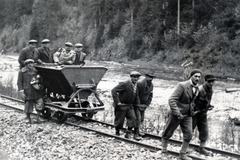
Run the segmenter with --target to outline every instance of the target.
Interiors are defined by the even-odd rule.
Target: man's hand
[[[23,90],[22,90],[20,91],[19,92],[20,96],[22,100],[25,100],[26,96],[27,95],[25,95]]]
[[[177,115],[177,118],[180,120],[182,120],[185,116],[180,113],[181,114]]]

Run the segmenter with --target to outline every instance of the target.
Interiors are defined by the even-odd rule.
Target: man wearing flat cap
[[[38,52],[36,48],[37,44],[37,41],[35,40],[30,40],[29,43],[29,45],[21,50],[20,53],[18,60],[18,61],[20,65],[20,69],[24,67],[25,66],[24,61],[25,63],[25,60],[29,59],[33,59],[35,63],[37,61],[38,57]]]
[[[123,127],[124,121],[126,117],[127,121],[127,127],[128,125],[127,131],[125,135],[125,138],[130,138],[131,133],[133,128],[134,128],[134,139],[136,140],[140,140],[140,138],[137,133],[136,126],[136,118],[134,110],[134,104],[138,102],[137,97],[138,99],[137,92],[137,82],[139,78],[141,75],[140,73],[136,71],[132,71],[131,73],[130,71],[130,79],[126,81],[122,82],[120,82],[117,86],[113,88],[111,92],[113,99],[113,104],[115,115],[114,124],[116,131],[116,135],[120,135],[120,131]]]
[[[75,46],[76,58],[74,64],[77,65],[84,66],[85,64],[86,53],[82,52],[83,45],[80,43],[79,43],[75,44]]]
[[[66,42],[65,45],[65,49],[63,48],[59,48],[57,52],[53,54],[53,58],[54,62],[55,63],[59,65],[65,64],[66,65],[70,65],[74,64],[76,58],[76,54],[75,51],[72,50],[73,44],[70,42]]]
[[[186,153],[190,140],[191,142],[192,136],[192,118],[194,110],[193,107],[194,101],[199,92],[198,87],[202,74],[202,72],[201,71],[197,69],[193,69],[190,74],[190,78],[188,81],[180,82],[178,83],[168,101],[169,103],[170,109],[169,118],[162,134],[162,152],[165,153],[167,152],[167,147],[169,138],[171,137],[178,126],[180,125],[183,133],[183,141],[180,152],[179,158],[182,160],[191,160],[191,158],[186,155]]]
[[[213,109],[214,108],[211,104],[212,94],[213,94],[213,90],[212,88],[216,79],[214,75],[210,74],[207,74],[205,77],[205,83],[199,86],[199,93],[194,102],[195,102],[194,110],[195,114],[193,117],[193,132],[197,126],[199,133],[200,146],[198,150],[200,154],[203,154],[208,156],[211,155],[211,152],[206,150],[205,148],[206,142],[208,138],[209,133],[208,132],[208,128],[207,113],[208,111]]]
[[[44,104],[42,96],[42,89],[40,77],[37,73],[37,71],[34,66],[34,60],[32,59],[28,59],[24,61],[25,68],[24,66],[20,71],[19,70],[17,84],[19,92],[21,97],[25,102],[24,112],[26,113],[26,123],[31,123],[31,120],[30,115],[33,111],[35,105],[35,109],[38,115],[37,119],[39,123],[41,121],[43,121],[40,119],[40,115],[44,107]],[[34,81],[37,83],[32,83]]]
[[[50,40],[48,39],[43,39],[42,42],[42,46],[38,48],[38,62],[41,63],[53,63],[53,59],[51,54],[50,51],[49,44],[50,46]]]
[[[137,82],[137,88],[139,99],[139,104],[134,107],[137,120],[137,124],[138,135],[143,136],[144,136],[144,134],[140,132],[140,127],[144,120],[144,117],[146,108],[148,108],[152,101],[153,93],[153,86],[152,81],[155,76],[153,71],[149,71],[145,74],[145,78],[141,79]]]

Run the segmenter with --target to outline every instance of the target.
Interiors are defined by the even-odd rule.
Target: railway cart
[[[40,76],[42,77],[43,81],[44,90],[46,94],[45,99],[44,97],[45,103],[45,108],[42,113],[42,114],[46,119],[54,115],[57,117],[58,121],[62,122],[72,115],[76,113],[81,113],[82,117],[86,119],[90,119],[95,114],[99,111],[104,110],[104,106],[103,102],[99,98],[97,91],[97,86],[106,72],[108,70],[104,67],[80,67],[76,65],[51,66],[40,65],[36,67]]]

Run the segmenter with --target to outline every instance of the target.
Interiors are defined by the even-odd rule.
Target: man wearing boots
[[[150,71],[145,74],[145,78],[142,79],[137,82],[137,88],[139,99],[139,104],[135,106],[135,112],[137,120],[137,124],[136,124],[139,131],[139,136],[144,136],[144,134],[139,130],[142,123],[143,123],[144,119],[145,111],[146,109],[151,103],[153,95],[153,86],[152,81],[155,76],[153,72]]]
[[[26,119],[26,123],[31,123],[31,120],[30,115],[33,111],[33,110],[34,105],[38,115],[37,119],[39,123],[41,121],[43,121],[40,118],[41,111],[43,110],[44,104],[42,96],[42,87],[39,81],[39,75],[37,75],[37,71],[34,67],[34,60],[32,59],[26,59],[24,63],[25,67],[24,67],[19,71],[18,76],[17,84],[18,88],[21,98],[25,101],[24,110],[27,116]]]
[[[170,108],[169,118],[168,120],[165,128],[162,135],[162,152],[165,153],[167,152],[167,146],[169,138],[171,137],[178,126],[180,125],[181,129],[183,133],[183,141],[180,152],[179,158],[182,160],[191,160],[191,158],[186,155],[186,153],[189,143],[192,138],[192,123],[193,105],[192,105],[198,93],[198,84],[201,78],[202,74],[200,70],[196,69],[195,69],[191,71],[190,75],[190,79],[187,81],[182,82],[178,83],[172,94],[168,100]]]
[[[199,93],[194,102],[195,102],[194,110],[195,114],[193,117],[193,132],[196,127],[197,127],[199,132],[199,138],[200,142],[199,153],[207,156],[211,155],[211,152],[206,150],[205,148],[206,142],[208,138],[208,131],[207,112],[208,110],[212,110],[214,107],[210,104],[211,102],[213,92],[212,88],[214,83],[216,79],[214,76],[214,75],[209,74],[205,76],[205,80],[204,84],[199,86]]]
[[[116,131],[116,135],[120,135],[120,131],[123,127],[124,121],[126,117],[127,121],[127,125],[128,127],[126,133],[125,138],[130,138],[131,133],[133,128],[134,128],[134,139],[136,140],[140,140],[141,138],[139,137],[137,133],[138,129],[136,127],[136,118],[133,105],[138,102],[137,97],[138,99],[137,92],[137,82],[138,80],[141,75],[140,73],[136,71],[132,71],[130,74],[130,79],[124,82],[120,82],[117,86],[113,88],[111,92],[113,99],[113,103],[115,115],[115,118],[114,123]]]

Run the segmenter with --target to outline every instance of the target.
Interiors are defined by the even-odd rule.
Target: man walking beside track
[[[199,132],[199,136],[200,144],[199,150],[198,150],[200,154],[203,154],[208,156],[211,155],[211,152],[206,150],[205,148],[206,142],[208,138],[208,129],[207,114],[208,110],[212,110],[214,107],[210,104],[211,102],[213,91],[212,89],[214,82],[216,79],[214,76],[214,75],[209,74],[205,76],[205,80],[204,84],[199,86],[199,93],[194,102],[195,102],[194,110],[195,114],[193,117],[193,132],[196,127],[197,127]]]
[[[142,79],[137,82],[137,88],[139,99],[139,104],[135,106],[135,112],[137,120],[137,127],[139,136],[144,136],[144,134],[139,131],[140,127],[144,120],[144,117],[146,108],[148,108],[152,101],[153,93],[153,86],[152,81],[155,76],[153,72],[149,71],[149,72],[145,74],[145,78]]]
[[[170,112],[168,121],[162,135],[162,152],[165,153],[167,152],[167,146],[169,138],[171,137],[178,126],[180,125],[181,129],[183,133],[183,141],[180,152],[179,158],[182,160],[191,160],[191,158],[186,155],[186,153],[189,143],[192,138],[192,121],[193,109],[193,105],[192,105],[198,93],[198,84],[201,78],[202,74],[201,70],[195,69],[191,71],[190,75],[190,79],[187,81],[182,82],[178,83],[172,94],[168,100],[170,108]]]
[[[141,75],[140,73],[136,71],[132,71],[130,74],[130,79],[124,82],[121,82],[115,87],[111,91],[113,99],[113,104],[115,115],[114,124],[116,131],[116,135],[120,136],[120,131],[123,127],[124,121],[126,117],[127,121],[127,125],[128,127],[126,133],[125,138],[130,138],[131,133],[133,128],[134,128],[134,139],[136,140],[140,140],[140,138],[137,133],[136,124],[136,118],[133,105],[138,102],[137,98],[137,82],[139,78]]]

